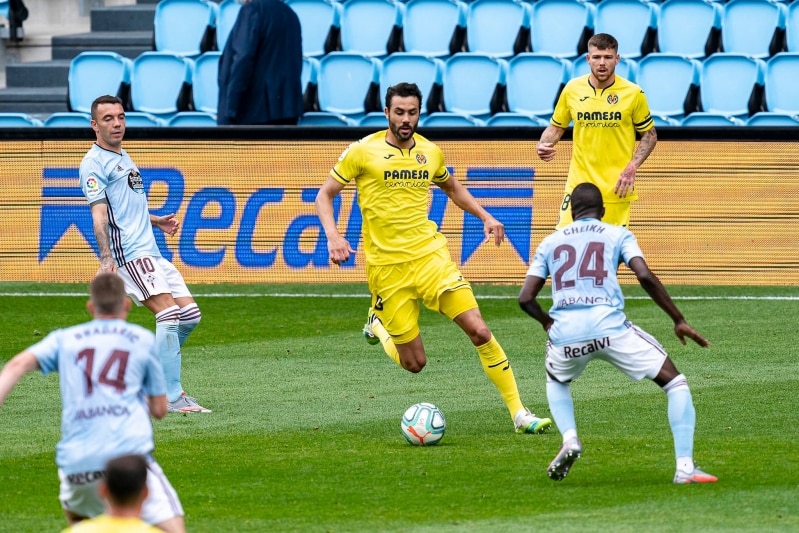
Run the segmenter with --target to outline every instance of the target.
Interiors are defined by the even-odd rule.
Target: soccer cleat
[[[579,459],[582,453],[582,446],[577,438],[572,438],[563,444],[562,448],[554,459],[550,464],[547,470],[547,474],[553,481],[559,481],[565,478],[574,462]]]
[[[368,312],[367,321],[363,328],[363,335],[366,340],[368,344],[373,345],[380,343],[380,339],[373,333],[372,325],[374,321],[379,321],[379,319],[374,312],[372,308],[369,308]]]
[[[692,472],[686,472],[678,469],[675,474],[673,482],[675,484],[709,483],[718,482],[718,478],[712,475],[706,473],[695,467]]]
[[[185,392],[182,392],[180,397],[173,402],[168,402],[168,412],[183,413],[211,413],[211,410],[201,406],[197,402],[195,398],[187,396]]]
[[[526,409],[524,409],[517,412],[514,418],[515,429],[517,433],[530,433],[535,434],[542,433],[551,427],[552,423],[551,419],[547,418],[539,418]]]

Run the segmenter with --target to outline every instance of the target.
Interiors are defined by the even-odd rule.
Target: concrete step
[[[6,65],[6,85],[8,88],[19,87],[62,87],[67,86],[70,62],[69,60],[56,60],[52,61],[46,61],[26,62]]]
[[[0,112],[22,112],[38,116],[47,115],[54,112],[67,111],[67,87],[38,87],[10,88],[0,89]]]
[[[152,31],[156,4],[152,3],[149,4],[141,4],[121,6],[116,6],[91,9],[91,32],[116,31]]]
[[[91,50],[96,51],[114,51],[126,57],[133,59],[145,51],[153,50],[153,30],[148,31],[128,31],[122,32],[116,31],[93,32],[56,36],[52,36],[52,59],[66,59],[70,60],[83,51]]]

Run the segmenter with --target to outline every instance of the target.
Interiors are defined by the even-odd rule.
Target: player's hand
[[[328,239],[328,249],[330,261],[337,265],[340,265],[344,262],[349,261],[350,255],[356,252],[352,249],[347,240],[340,236],[331,239]]]
[[[686,337],[690,338],[699,345],[703,347],[708,347],[710,342],[700,334],[691,326],[685,321],[675,324],[674,331],[676,335],[680,340],[683,345],[686,345]]]
[[[619,198],[625,198],[628,194],[632,194],[634,186],[635,177],[637,169],[633,163],[629,163],[622,173],[620,175],[614,190]]]
[[[157,218],[156,222],[156,226],[168,235],[173,236],[177,233],[180,224],[177,218],[175,213],[171,213],[171,214],[163,216]]]
[[[538,142],[537,147],[537,153],[538,157],[544,161],[552,161],[554,158],[556,153],[556,149],[553,143]]]
[[[100,266],[95,276],[95,277],[101,274],[106,273],[117,273],[117,267],[113,259],[109,258],[105,258],[100,260]]]
[[[492,235],[496,246],[498,246],[504,241],[504,225],[500,222],[492,217],[489,217],[484,223],[484,242],[488,242],[492,239]]]

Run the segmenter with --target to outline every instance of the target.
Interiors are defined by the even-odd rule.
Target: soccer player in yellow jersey
[[[541,433],[551,426],[550,418],[537,418],[522,404],[513,372],[503,350],[483,319],[470,286],[450,257],[445,238],[428,216],[428,196],[431,183],[440,187],[454,204],[483,221],[486,241],[492,239],[497,246],[504,240],[504,226],[482,207],[461,183],[449,174],[440,148],[416,133],[422,100],[421,92],[416,84],[400,83],[387,89],[385,111],[389,124],[388,130],[379,131],[351,144],[342,154],[316,197],[317,212],[327,238],[330,260],[337,265],[347,261],[354,250],[338,230],[333,207],[334,198],[350,183],[355,182],[363,221],[363,235],[367,278],[372,298],[372,306],[364,333],[371,345],[380,342],[391,359],[410,372],[419,373],[427,362],[418,322],[421,301],[428,308],[446,315],[466,333],[476,349],[485,372],[500,392],[518,433]]]
[[[589,74],[572,79],[564,88],[559,98],[549,125],[543,133],[537,145],[537,154],[544,162],[553,160],[556,153],[555,145],[559,141],[569,125],[573,121],[572,156],[557,228],[562,228],[572,222],[570,202],[571,192],[580,182],[594,183],[602,192],[605,209],[604,222],[627,227],[629,223],[631,202],[637,199],[634,183],[637,170],[655,148],[657,137],[645,94],[641,87],[615,74],[615,68],[619,60],[617,40],[609,34],[599,33],[589,39],[587,58],[591,70]],[[640,134],[640,141],[636,149],[636,133]]]

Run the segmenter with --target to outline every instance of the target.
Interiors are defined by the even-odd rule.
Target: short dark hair
[[[147,462],[143,456],[134,454],[119,457],[109,460],[106,466],[105,481],[108,492],[108,499],[113,503],[124,506],[135,503],[146,486],[147,474]]]
[[[601,50],[606,50],[611,49],[618,52],[618,42],[616,38],[609,34],[605,33],[597,33],[590,38],[587,44],[588,48],[594,47]]]
[[[123,102],[119,97],[110,95],[104,95],[96,98],[93,102],[91,106],[91,117],[93,120],[97,120],[96,112],[99,105],[106,104],[118,104],[124,106]]]
[[[390,109],[392,100],[394,96],[403,97],[407,97],[412,96],[418,99],[420,110],[422,105],[422,93],[417,84],[413,83],[400,82],[388,88],[386,92],[385,103],[385,107]]]
[[[90,284],[90,296],[95,308],[95,313],[103,315],[111,315],[119,313],[124,307],[125,294],[124,283],[122,279],[116,273],[102,273],[95,277]]]
[[[600,212],[604,207],[602,195],[598,187],[591,183],[585,182],[579,184],[572,190],[571,197],[571,203],[573,218],[576,221],[579,215],[577,214],[596,209]]]

